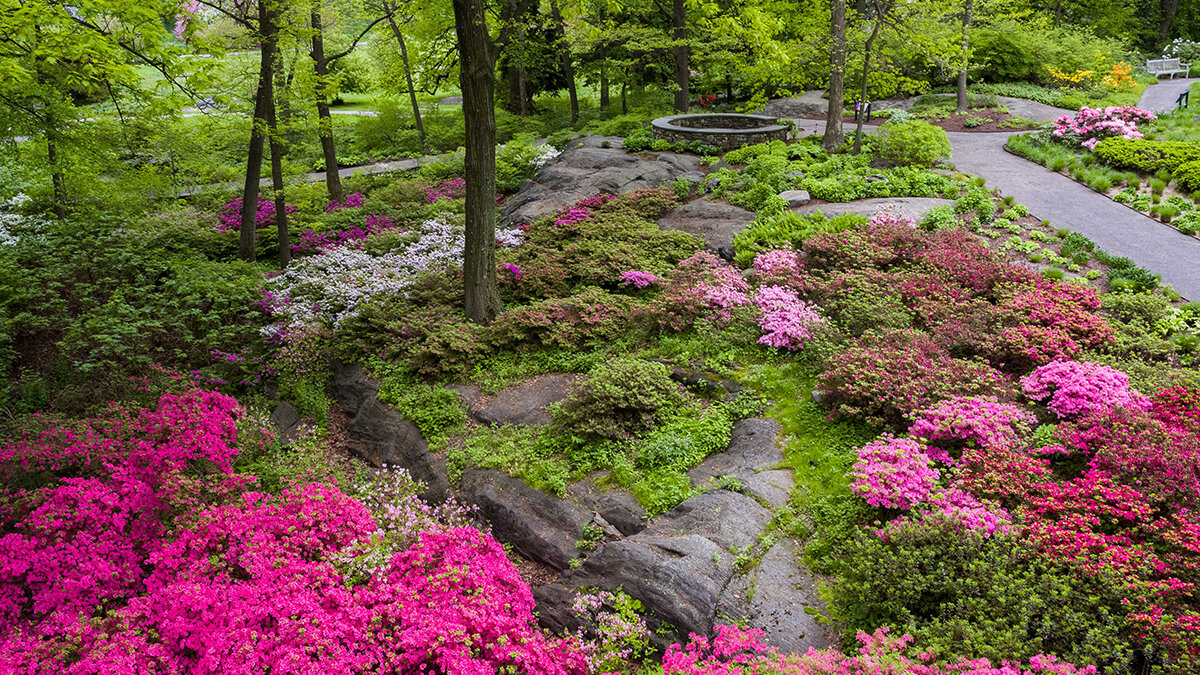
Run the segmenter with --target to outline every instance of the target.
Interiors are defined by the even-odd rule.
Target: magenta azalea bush
[[[940,475],[939,471],[932,466],[932,461],[924,446],[913,440],[886,435],[858,450],[858,460],[847,476],[853,479],[851,490],[865,499],[869,504],[886,508],[909,509],[926,500],[935,488]]]
[[[588,671],[584,656],[576,642],[545,637],[534,623],[532,594],[498,543],[473,527],[452,524],[421,531],[385,556],[381,567],[354,565],[359,556],[390,540],[370,508],[330,484],[298,483],[276,495],[254,491],[253,480],[231,471],[239,451],[236,422],[243,411],[231,397],[193,390],[160,396],[156,407],[145,409],[112,408],[105,416],[73,425],[50,424],[0,448],[5,476],[0,544],[0,673],[227,673],[529,672],[582,675]],[[40,489],[18,488],[37,476],[45,483]],[[368,576],[346,577],[351,569],[373,570]]]
[[[427,202],[431,204],[443,199],[456,199],[465,197],[466,184],[464,179],[460,178],[455,178],[450,180],[444,181],[433,187],[426,189],[426,194]]]
[[[994,397],[955,397],[940,402],[922,411],[917,416],[909,431],[911,437],[923,439],[927,442],[952,441],[988,447],[1000,447],[1013,445],[1037,423],[1036,416],[1014,405],[1001,403]],[[935,458],[946,463],[950,461],[949,455]]]
[[[240,196],[222,206],[217,229],[222,232],[231,231],[239,231],[241,224],[241,213],[244,201]],[[274,202],[266,199],[260,194],[257,198],[257,209],[255,217],[255,229],[261,229],[273,226],[276,214],[276,208]],[[290,214],[296,211],[298,207],[291,205],[285,205],[285,214]]]
[[[796,350],[801,349],[816,336],[825,321],[814,308],[800,299],[796,292],[779,286],[760,287],[754,295],[754,303],[762,312],[758,322],[764,333],[757,343],[781,349]]]

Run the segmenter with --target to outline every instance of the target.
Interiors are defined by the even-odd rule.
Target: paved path
[[[1140,107],[1156,113],[1167,112],[1175,109],[1177,97],[1183,92],[1188,90],[1192,83],[1199,82],[1200,78],[1186,78],[1184,79],[1165,79],[1147,87],[1142,96],[1139,103]]]
[[[1067,177],[1005,151],[1002,147],[1010,133],[948,133],[953,148],[952,159],[958,170],[986,178],[989,186],[1027,206],[1032,214],[1050,221],[1053,226],[1079,232],[1113,255],[1127,257],[1157,274],[1185,298],[1200,300],[1200,241],[1118,203]],[[804,133],[823,133],[825,122],[813,120],[796,120]],[[847,126],[848,136],[853,130]]]

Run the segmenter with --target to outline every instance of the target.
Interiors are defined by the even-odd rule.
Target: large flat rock
[[[662,153],[650,158],[633,155],[620,148],[620,142],[602,137],[590,137],[571,141],[561,154],[541,169],[535,177],[500,208],[501,225],[529,223],[569,207],[582,198],[603,193],[617,194],[644,188],[653,188],[689,172],[698,170],[701,165],[698,157],[668,153]],[[607,141],[612,147],[606,148],[600,146]]]
[[[572,381],[570,376],[562,374],[549,374],[536,377],[504,390],[489,400],[476,399],[473,405],[468,401],[468,409],[472,416],[485,423],[497,425],[511,424],[532,425],[549,425],[552,421],[548,406],[563,400],[568,396]]]
[[[830,203],[812,204],[793,209],[795,213],[803,214],[818,211],[823,212],[827,217],[848,213],[863,215],[869,217],[880,211],[887,209],[899,215],[907,216],[919,222],[929,210],[939,206],[952,205],[954,201],[940,198],[894,197],[870,199],[841,203]]]
[[[767,643],[786,653],[804,653],[810,648],[823,649],[838,646],[837,635],[831,630],[817,622],[817,615],[824,612],[825,606],[817,591],[817,580],[799,563],[797,546],[790,538],[777,543],[765,553],[758,565],[745,575],[736,576],[728,585],[719,600],[718,617],[725,620],[744,623],[764,630]]]
[[[712,250],[731,249],[734,236],[745,229],[754,219],[755,214],[744,209],[705,196],[680,206],[659,220],[658,224],[661,228],[686,232],[703,238],[707,246]]]
[[[734,476],[744,481],[763,471],[776,468],[783,460],[781,432],[778,422],[768,418],[750,418],[738,422],[733,428],[728,446],[725,451],[710,456],[688,473],[693,482],[698,485],[722,476]]]

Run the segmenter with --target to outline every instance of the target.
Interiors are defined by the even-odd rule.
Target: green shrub
[[[1166,182],[1157,178],[1150,179],[1149,186],[1153,195],[1162,195],[1166,187]]]
[[[735,263],[743,267],[748,267],[756,255],[769,249],[790,248],[798,250],[806,239],[819,233],[839,232],[855,228],[866,223],[867,217],[855,214],[843,214],[828,218],[821,212],[801,215],[786,211],[757,217],[751,225],[735,236],[732,243],[736,253]]]
[[[1181,190],[1189,194],[1193,194],[1200,191],[1200,159],[1186,162],[1179,165],[1175,170],[1174,177],[1177,187]]]
[[[568,397],[554,412],[555,424],[562,427],[572,434],[614,439],[627,438],[651,428],[659,421],[666,408],[678,405],[682,400],[678,385],[671,380],[669,368],[660,363],[640,360],[622,359],[602,364],[591,371],[587,380],[576,386]]]
[[[841,561],[841,583],[834,587],[830,610],[851,631],[887,626],[898,633],[912,633],[923,649],[969,658],[1026,659],[1038,653],[1052,653],[1074,663],[1129,663],[1134,651],[1122,631],[1124,610],[1120,585],[1103,577],[1090,577],[1045,563],[1016,536],[989,535],[932,518],[929,522],[892,527],[886,540],[865,533]]]
[[[953,208],[949,205],[934,207],[928,211],[918,224],[922,228],[930,231],[935,230],[955,228],[959,226],[959,221],[955,216]]]
[[[879,136],[879,155],[894,165],[929,167],[939,160],[950,156],[951,146],[945,131],[920,119],[901,124],[885,124],[881,129]]]
[[[420,430],[422,435],[435,451],[444,447],[449,436],[461,430],[467,419],[466,412],[457,393],[440,386],[415,383],[405,378],[384,378],[380,385],[379,400],[396,407],[402,415]]]
[[[632,153],[642,152],[650,149],[655,140],[653,133],[650,128],[640,128],[630,133],[623,139],[623,148]]]
[[[1144,139],[1128,139],[1121,137],[1106,138],[1095,146],[1093,153],[1099,160],[1115,168],[1136,170],[1143,173],[1154,174],[1161,170],[1173,171],[1185,162],[1200,160],[1200,144],[1172,141],[1159,141]]]

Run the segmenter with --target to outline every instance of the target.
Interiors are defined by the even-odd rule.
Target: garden
[[[12,53],[0,54],[0,118],[6,126],[0,206],[0,673],[381,673],[621,675],[997,675],[1186,674],[1200,669],[1200,309],[1144,267],[1054,222],[952,164],[951,131],[1014,131],[1007,148],[1188,234],[1200,234],[1200,144],[1188,109],[1158,115],[1136,106],[1152,78],[1138,68],[1146,56],[1200,54],[1189,13],[1160,7],[1149,20],[1113,3],[1055,9],[926,3],[698,6],[364,2],[99,2],[68,10],[44,1],[0,16]],[[862,98],[895,102],[869,134],[842,133],[835,108],[819,135],[783,114],[789,138],[732,149],[656,138],[648,121],[671,111],[786,109],[823,97],[792,95],[827,83],[846,113]],[[1077,110],[1044,127],[1021,117],[1010,98]]]

